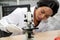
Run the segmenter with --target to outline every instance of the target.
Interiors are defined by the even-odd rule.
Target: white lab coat
[[[17,8],[12,13],[7,16],[4,17],[0,20],[1,27],[0,28],[2,30],[6,31],[7,32],[7,29],[8,31],[13,32],[14,31],[14,35],[15,35],[15,32],[16,34],[20,34],[18,32],[20,32],[21,29],[25,27],[26,24],[25,24],[24,20],[25,18],[24,18],[24,14],[26,14],[28,10],[27,10],[27,8]],[[31,12],[33,14],[34,10],[35,7],[33,7],[31,8]],[[15,29],[20,29],[20,30],[17,30],[18,32],[16,32],[14,31]],[[14,29],[13,31],[11,29]],[[10,26],[10,25],[12,25]]]
[[[4,17],[0,20],[0,25],[1,27],[0,28],[1,30],[7,31],[7,30],[11,32],[14,32],[14,34],[13,35],[19,34],[20,33],[21,33],[20,30],[24,27],[25,27],[25,22],[24,22],[24,14],[26,14],[27,13],[27,8],[17,8],[12,13],[7,16]],[[52,30],[60,29],[60,25],[59,24],[60,24],[60,21],[56,19],[55,17],[53,17],[52,18],[50,17],[48,20],[45,21],[41,21],[40,24],[37,26],[39,29],[36,30],[38,32],[51,31]],[[33,7],[31,8],[31,12],[33,14],[34,13],[34,9],[35,7]],[[17,31],[15,32],[15,31],[12,31],[13,29],[16,30],[17,29]],[[9,24],[12,24],[12,26],[9,25]],[[15,25],[14,27],[13,25]],[[11,29],[9,30],[9,28]],[[17,33],[15,34],[15,33]],[[9,26],[8,25],[9,25]],[[15,29],[14,28],[15,28]],[[12,29],[12,30],[11,30]],[[18,29],[19,29],[19,30]]]

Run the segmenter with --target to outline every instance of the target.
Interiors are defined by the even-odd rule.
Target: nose
[[[41,15],[41,18],[44,19],[45,18],[45,14]]]
[[[42,20],[47,20],[48,18],[45,14],[41,16]]]

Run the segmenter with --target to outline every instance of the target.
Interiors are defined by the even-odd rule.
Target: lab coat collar
[[[32,7],[31,8],[31,13],[34,14],[35,6],[34,6]]]

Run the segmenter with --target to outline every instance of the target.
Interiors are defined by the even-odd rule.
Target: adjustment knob
[[[26,20],[25,18],[24,22],[28,22],[27,18]]]

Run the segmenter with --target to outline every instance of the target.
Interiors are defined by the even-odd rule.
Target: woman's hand
[[[23,30],[22,29],[17,27],[16,25],[10,24],[8,26],[7,24],[6,30],[7,28],[7,32],[12,32],[13,34],[11,35],[16,35],[24,33],[23,32]]]

